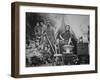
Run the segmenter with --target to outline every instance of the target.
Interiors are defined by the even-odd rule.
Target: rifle
[[[48,37],[46,32],[45,31],[45,35],[50,45],[52,50],[53,50],[54,53],[56,53],[51,42]]]

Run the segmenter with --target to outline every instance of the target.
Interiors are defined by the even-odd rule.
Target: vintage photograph
[[[12,30],[11,37],[12,48],[11,57],[11,76],[17,78],[34,77],[51,76],[68,75],[77,74],[96,73],[98,72],[97,67],[97,62],[98,58],[97,49],[98,49],[97,44],[98,44],[97,39],[98,34],[97,19],[97,11],[98,11],[96,6],[91,6],[73,5],[53,4],[39,3],[19,2],[15,2],[11,4],[12,15],[11,26],[11,32]]]
[[[89,40],[90,34],[89,36],[90,28],[89,30],[90,24],[90,16],[88,15],[70,14],[66,14],[50,13],[39,13],[27,12],[25,13],[26,21],[26,33],[25,31],[26,36],[25,45],[26,45],[25,49],[26,59],[26,67],[31,67],[52,66],[75,65],[87,65],[90,63],[89,46],[90,38]]]

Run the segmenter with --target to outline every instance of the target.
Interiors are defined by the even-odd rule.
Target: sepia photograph
[[[87,65],[90,63],[90,59],[89,48],[90,47],[89,42],[90,34],[89,36],[90,30],[90,16],[88,15],[70,14],[66,14],[48,13],[39,13],[27,12],[25,13],[26,19],[26,43],[25,41],[26,48],[26,67],[31,67],[52,66],[75,65]]]

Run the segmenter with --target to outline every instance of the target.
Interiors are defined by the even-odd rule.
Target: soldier
[[[71,38],[72,36],[70,30],[70,26],[68,25],[65,26],[65,31],[60,34],[61,41],[62,40],[64,40],[67,46],[68,45],[71,43]]]

